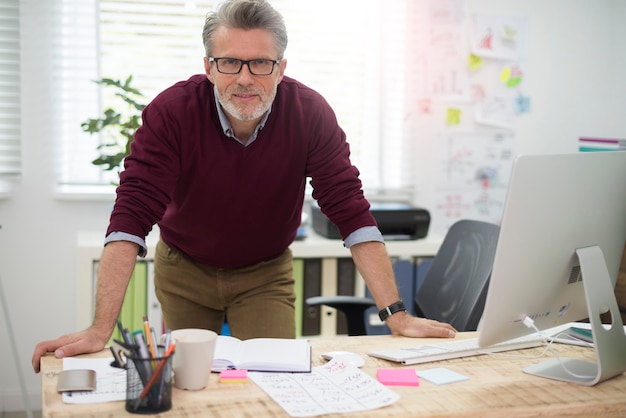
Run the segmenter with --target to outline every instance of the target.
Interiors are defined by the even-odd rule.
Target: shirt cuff
[[[359,243],[366,242],[376,241],[384,243],[384,239],[379,229],[375,226],[367,226],[358,229],[349,234],[344,241],[344,246],[347,248]]]
[[[137,236],[128,233],[122,232],[111,232],[105,239],[104,243],[105,247],[108,243],[115,241],[129,241],[138,244],[140,248],[137,255],[143,258],[147,255],[147,246],[145,240]]]

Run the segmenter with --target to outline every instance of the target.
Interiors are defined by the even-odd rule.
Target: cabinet
[[[296,304],[297,336],[332,335],[345,333],[345,319],[333,309],[328,307],[311,308],[305,305],[304,299],[309,296],[321,295],[328,296],[341,294],[366,295],[367,291],[362,279],[354,267],[349,250],[343,247],[342,240],[329,240],[311,232],[305,240],[295,241],[291,246],[294,259],[294,273],[297,297]],[[154,249],[158,237],[149,236],[147,241],[148,245],[148,255],[144,258],[138,258],[135,270],[127,292],[121,315],[124,325],[131,329],[140,328],[142,318],[145,314],[153,325],[161,323],[160,307],[153,291],[153,265]],[[413,295],[428,265],[428,260],[437,253],[441,242],[441,237],[430,236],[423,239],[402,241],[390,241],[385,244],[393,262],[402,296],[412,306]],[[85,232],[78,235],[77,276],[77,329],[83,329],[90,325],[93,315],[98,261],[102,251],[103,233]],[[370,322],[372,326],[372,333],[387,333],[375,314]]]

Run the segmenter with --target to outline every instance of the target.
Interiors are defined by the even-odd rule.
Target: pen
[[[171,343],[171,330],[169,329],[167,329],[164,343],[164,349],[167,351]]]
[[[120,320],[118,318],[116,321],[117,327],[121,335],[123,335],[123,327]]]
[[[166,353],[169,351],[171,343],[171,331],[172,330],[168,329],[166,331],[164,345],[164,352]],[[158,395],[158,405],[161,405],[163,393],[165,389],[165,379],[162,379],[160,385]]]
[[[123,340],[128,346],[133,345],[133,342],[130,334],[128,330],[122,326],[121,322],[118,318],[117,322],[117,326],[119,330]]]
[[[136,330],[133,334],[137,348],[138,360],[140,364],[136,366],[138,369],[143,366],[144,377],[148,378],[152,372],[152,368],[150,362],[150,356],[143,334],[141,330]]]
[[[151,344],[154,348],[155,357],[158,357],[159,351],[158,347],[158,343],[156,333],[154,327],[150,327],[151,337],[152,337]]]
[[[165,351],[164,357],[159,363],[156,369],[142,391],[139,397],[136,401],[134,407],[135,411],[138,408],[141,402],[146,396],[158,378],[168,361],[170,355],[174,352],[175,348],[175,343],[172,343],[166,353]],[[159,394],[159,399],[160,399],[162,394]]]
[[[123,337],[125,342],[126,342],[131,346],[135,344],[134,341],[134,339],[130,332],[127,328],[124,328],[123,333]]]
[[[140,358],[143,359],[150,359],[150,355],[145,341],[144,336],[141,330],[136,330],[138,331],[133,332],[133,337],[134,335],[135,342],[138,348],[138,353]]]

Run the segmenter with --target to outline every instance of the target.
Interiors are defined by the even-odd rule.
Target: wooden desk
[[[468,376],[470,380],[440,386],[421,380],[419,387],[390,387],[402,397],[393,405],[375,410],[341,415],[326,415],[326,417],[354,416],[363,417],[416,417],[429,416],[498,417],[577,416],[581,417],[600,416],[626,416],[626,375],[621,375],[591,388],[527,375],[521,370],[526,366],[543,360],[509,356],[511,354],[533,356],[542,353],[543,347],[511,352],[508,356],[486,355],[406,367],[419,370],[437,367],[445,367]],[[250,416],[255,418],[286,417],[286,413],[251,381],[240,384],[219,384],[217,374],[212,374],[208,387],[201,391],[185,391],[174,389],[172,409],[159,417],[207,417],[212,416],[229,417]],[[82,405],[63,404],[61,395],[56,392],[57,373],[62,367],[62,362],[49,355],[42,359],[42,417],[85,417],[136,416],[125,411],[123,402]],[[374,377],[378,367],[400,367],[396,364],[364,355],[367,351],[407,346],[427,341],[393,336],[371,336],[353,337],[340,336],[311,339],[314,365],[324,364],[319,355],[326,351],[341,349],[361,353],[366,357],[365,372]],[[554,344],[553,349],[561,355],[594,360],[595,356],[592,349]],[[476,333],[462,333],[457,338],[473,337]],[[110,352],[106,350],[95,356],[109,356]]]

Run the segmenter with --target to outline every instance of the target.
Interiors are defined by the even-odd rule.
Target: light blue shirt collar
[[[271,105],[270,107],[255,129],[255,130],[246,143],[242,141],[235,136],[231,125],[226,115],[218,98],[218,94],[216,86],[214,86],[214,91],[215,101],[216,105],[221,126],[223,131],[225,135],[235,140],[245,146],[248,146],[255,141],[257,137],[259,132],[264,126],[271,112]]]

